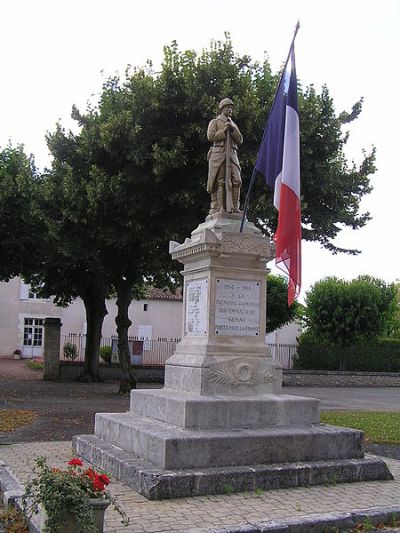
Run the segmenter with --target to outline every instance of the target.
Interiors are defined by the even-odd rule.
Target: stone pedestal
[[[266,262],[272,258],[271,244],[252,223],[247,222],[240,234],[241,216],[223,213],[208,217],[183,244],[170,242],[170,251],[173,258],[184,264],[184,304],[183,337],[166,366],[164,390],[135,390],[131,392],[131,404],[129,413],[96,414],[95,436],[80,436],[73,439],[75,452],[108,471],[149,498],[161,498],[222,492],[226,483],[234,490],[250,490],[320,483],[367,479],[388,479],[392,476],[382,460],[363,458],[363,432],[319,424],[319,400],[281,394],[282,372],[279,363],[272,358],[265,341],[266,303]]]

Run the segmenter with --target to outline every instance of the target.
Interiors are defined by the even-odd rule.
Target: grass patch
[[[31,424],[38,418],[38,414],[36,412],[29,410],[17,409],[19,410],[12,410],[0,409],[0,432],[11,432],[20,427]]]
[[[346,427],[363,430],[365,433],[366,442],[371,443],[400,445],[400,411],[396,412],[382,412],[354,411],[326,411],[321,413],[321,422],[333,425]]]

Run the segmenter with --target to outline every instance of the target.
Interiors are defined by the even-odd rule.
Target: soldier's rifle
[[[231,163],[231,141],[230,122],[228,122],[229,127],[226,130],[226,148],[225,171],[225,197],[226,210],[229,214],[233,211],[232,192],[232,186]]]

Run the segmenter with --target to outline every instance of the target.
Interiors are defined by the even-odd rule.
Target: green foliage
[[[289,308],[287,300],[288,284],[287,279],[280,276],[269,274],[267,276],[267,310],[266,331],[267,333],[272,332],[295,319],[300,317],[303,307],[296,300]]]
[[[0,240],[1,244],[0,265],[0,280],[7,281],[13,277],[34,270],[40,260],[38,252],[37,239],[42,231],[33,203],[34,191],[40,179],[35,168],[33,157],[26,156],[22,145],[15,147],[9,145],[4,149],[0,149]]]
[[[159,232],[166,230],[165,238],[183,239],[204,217],[210,201],[205,191],[207,171],[206,153],[209,147],[206,137],[207,122],[216,113],[218,101],[227,94],[235,101],[235,113],[245,140],[240,155],[245,189],[252,171],[260,141],[279,78],[279,73],[273,74],[267,58],[261,63],[252,61],[249,56],[238,56],[228,35],[224,41],[212,42],[210,48],[198,54],[193,51],[179,51],[176,41],[164,48],[164,59],[161,72],[155,73],[151,67],[127,69],[124,79],[112,77],[105,82],[98,106],[89,108],[85,115],[74,109],[73,116],[83,127],[79,143],[87,146],[92,162],[91,172],[96,183],[96,190],[89,186],[92,199],[98,199],[112,188],[112,203],[103,206],[124,225],[134,224],[137,229],[145,229],[144,220],[150,223],[149,235],[155,223]],[[342,151],[349,135],[340,129],[358,117],[362,108],[362,99],[355,103],[351,112],[335,113],[333,101],[325,85],[319,95],[313,86],[303,90],[299,84],[299,106],[302,119],[301,140],[303,237],[318,242],[334,252],[339,251],[331,241],[346,225],[355,229],[363,226],[369,218],[369,214],[358,214],[361,197],[370,192],[369,176],[374,172],[375,151],[365,155],[360,166],[348,165]],[[263,231],[275,232],[277,220],[270,193],[259,178],[249,215]],[[134,189],[136,201],[125,210]],[[149,211],[161,218],[149,220]],[[129,237],[129,233],[120,235],[122,242]],[[119,210],[115,202],[120,202],[124,209]],[[163,228],[158,227],[158,220],[163,220]],[[110,179],[104,183],[105,174]]]
[[[223,493],[227,495],[229,495],[233,493],[234,492],[234,488],[231,484],[227,483],[226,482],[223,486]]]
[[[43,506],[47,513],[47,517],[43,533],[53,533],[59,530],[59,526],[66,523],[68,513],[73,514],[79,525],[79,530],[83,533],[94,533],[98,530],[95,525],[94,518],[90,505],[90,498],[106,498],[110,500],[115,509],[121,514],[123,524],[128,525],[128,521],[125,514],[114,499],[106,489],[110,481],[107,475],[96,472],[93,468],[83,469],[83,463],[78,459],[74,459],[69,462],[66,470],[50,467],[44,457],[38,457],[35,461],[36,466],[33,472],[37,475],[25,485],[25,490],[22,500],[24,512],[29,516],[38,512],[39,503]]]
[[[383,339],[350,345],[351,346],[333,346],[310,340],[309,335],[300,337],[295,364],[295,368],[306,370],[336,370],[359,371],[382,372],[400,372],[400,340],[394,339]]]
[[[72,343],[67,341],[64,345],[63,348],[63,353],[66,358],[67,359],[72,361],[76,359],[78,355],[78,353],[76,345]]]
[[[392,312],[388,318],[386,322],[385,329],[385,336],[396,339],[400,339],[400,282],[396,281],[398,282],[394,283],[395,297],[392,303]]]
[[[304,338],[318,341],[325,344],[336,346],[347,346],[370,339],[374,339],[385,332],[385,327],[395,311],[395,301],[396,291],[394,285],[387,285],[384,281],[367,276],[361,276],[351,281],[340,280],[334,277],[326,278],[316,283],[306,295],[306,323],[308,328]]]
[[[112,350],[111,346],[102,346],[100,349],[100,356],[106,364],[111,362]]]
[[[24,510],[29,516],[38,511],[38,505],[42,504],[46,510],[47,516],[44,533],[53,533],[59,528],[60,524],[65,523],[66,513],[70,512],[76,516],[82,533],[95,533],[96,530],[89,502],[89,498],[93,496],[89,478],[84,479],[82,484],[80,479],[68,472],[65,473],[52,470],[47,464],[45,458],[41,457],[36,460],[36,466],[35,471],[37,477],[29,481],[26,486],[23,501]],[[85,490],[89,489],[89,495]]]
[[[366,441],[381,444],[400,445],[400,412],[382,412],[340,411],[330,411],[328,412],[321,412],[321,422],[344,427],[349,427],[355,429],[359,429],[365,432]]]

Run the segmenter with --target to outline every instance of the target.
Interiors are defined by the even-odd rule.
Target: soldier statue
[[[237,213],[241,213],[239,209],[241,178],[241,169],[237,154],[237,149],[243,143],[243,138],[236,124],[232,121],[231,117],[233,110],[233,101],[229,98],[224,98],[219,104],[219,115],[210,121],[207,132],[207,138],[213,144],[208,153],[209,170],[208,175],[207,190],[211,195],[211,205],[209,213],[211,215],[220,212]]]

